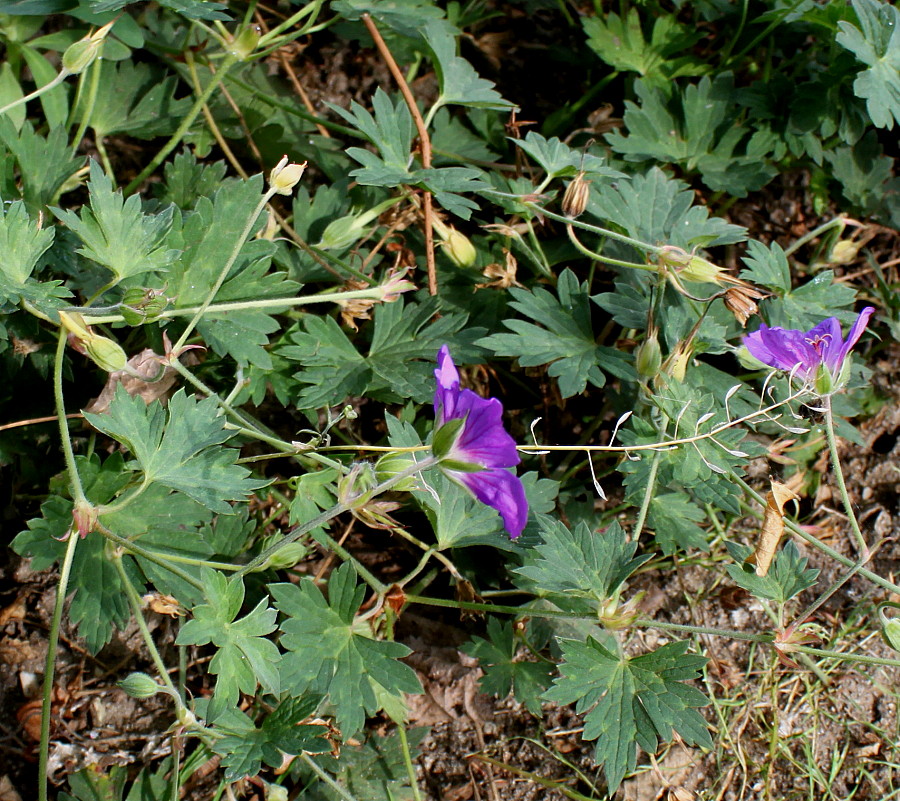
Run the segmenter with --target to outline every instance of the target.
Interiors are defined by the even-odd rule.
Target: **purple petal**
[[[485,399],[468,389],[462,389],[456,401],[454,418],[465,418],[466,422],[453,449],[453,458],[491,468],[496,467],[510,467],[519,464],[520,460],[514,439],[504,429],[502,421],[503,408],[500,401],[492,398]]]
[[[874,307],[865,307],[859,315],[850,330],[846,340],[840,347],[838,364],[842,364],[849,354],[850,351],[859,339],[866,328],[870,317],[874,312]]]
[[[807,341],[807,334],[798,330],[777,327],[771,328],[763,324],[759,330],[746,336],[743,341],[751,354],[760,361],[779,370],[789,371],[800,365],[799,372],[805,376],[814,371],[820,362],[819,356]]]
[[[451,472],[451,476],[466,487],[480,502],[493,508],[500,513],[505,527],[511,538],[518,537],[526,524],[528,513],[528,504],[521,480],[509,471],[498,468],[473,473]]]
[[[437,358],[438,367],[434,371],[436,382],[436,389],[434,399],[434,408],[438,426],[451,419],[455,419],[461,415],[456,414],[456,401],[459,394],[459,387],[460,377],[449,352],[449,347],[445,344],[440,348]]]
[[[840,353],[842,342],[842,332],[840,323],[834,316],[819,323],[804,335],[805,342],[812,348],[816,355],[818,363],[824,363],[832,372],[838,367],[841,360]]]

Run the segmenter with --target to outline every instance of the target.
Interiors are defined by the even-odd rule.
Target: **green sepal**
[[[459,434],[465,422],[465,419],[453,419],[443,424],[435,431],[432,443],[432,453],[437,459],[442,459],[450,453],[456,443]]]

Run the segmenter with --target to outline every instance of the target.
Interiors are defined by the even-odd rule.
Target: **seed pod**
[[[162,690],[162,688],[152,677],[145,673],[139,672],[133,672],[122,680],[117,682],[117,686],[130,696],[137,699],[149,698]]]
[[[116,20],[113,20],[92,33],[75,42],[66,49],[62,57],[62,67],[69,74],[76,75],[82,72],[99,57],[106,37]]]
[[[563,214],[567,217],[574,219],[584,213],[589,199],[590,185],[592,183],[584,178],[584,172],[580,172],[567,187],[562,200],[561,207]]]

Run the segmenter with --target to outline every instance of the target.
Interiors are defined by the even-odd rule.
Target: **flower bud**
[[[844,265],[853,262],[856,258],[860,249],[861,243],[850,240],[839,240],[833,247],[829,256],[828,263],[835,265]]]
[[[725,274],[721,268],[706,259],[675,246],[666,246],[660,250],[658,258],[661,270],[673,272],[678,278],[695,282],[720,284]]]
[[[446,224],[439,217],[435,216],[432,221],[432,226],[439,239],[444,250],[455,265],[462,268],[474,266],[477,256],[477,251],[469,239],[452,226]]]
[[[260,566],[259,570],[273,569],[277,570],[284,569],[290,569],[294,567],[309,555],[310,549],[306,544],[294,541],[286,543],[268,558],[264,564]],[[261,543],[262,551],[266,550],[285,538],[280,534],[274,534],[263,539]]]
[[[647,378],[653,378],[659,371],[662,361],[661,350],[656,330],[648,331],[647,337],[641,345],[637,348],[636,355],[636,368],[640,376]]]
[[[885,607],[890,606],[896,608],[894,604],[888,603],[878,607],[878,613],[882,626],[882,636],[887,645],[896,651],[900,651],[900,618],[889,618],[885,613]]]
[[[164,689],[155,680],[145,673],[139,672],[133,672],[122,680],[117,682],[117,686],[125,692],[129,696],[140,699],[151,697]]]
[[[294,188],[301,178],[307,165],[307,161],[301,164],[295,163],[289,163],[288,157],[284,156],[270,173],[269,178],[270,185],[278,194],[285,195],[290,195]]]
[[[442,245],[445,252],[454,264],[461,268],[471,267],[475,264],[477,257],[477,251],[470,239],[453,227],[451,225],[449,237]]]
[[[260,38],[260,26],[252,25],[243,28],[235,38],[228,44],[228,52],[230,53],[241,61],[245,61],[252,55],[255,50]]]
[[[575,178],[567,187],[563,196],[561,207],[563,214],[567,217],[574,219],[583,214],[586,208],[589,198],[590,187],[591,181],[585,180],[583,172],[579,172]]]
[[[69,74],[77,75],[82,72],[99,57],[106,37],[116,20],[113,20],[92,33],[75,42],[66,49],[62,57],[62,67]]]
[[[77,313],[60,311],[59,316],[62,324],[70,333],[81,350],[100,367],[108,372],[113,372],[124,369],[128,361],[127,356],[123,349],[112,339],[93,333],[85,323],[82,315]]]
[[[375,476],[378,483],[382,483],[407,470],[415,465],[416,461],[413,455],[409,453],[387,453],[378,460],[375,465]],[[417,487],[417,475],[411,475],[392,486],[395,491],[411,491]]]

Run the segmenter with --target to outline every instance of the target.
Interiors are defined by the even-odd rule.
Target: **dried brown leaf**
[[[761,577],[766,576],[784,531],[784,507],[790,500],[799,500],[799,495],[786,485],[775,481],[771,481],[771,489],[766,496],[766,507],[759,539],[755,551],[747,558],[747,562],[754,565],[756,574]]]

